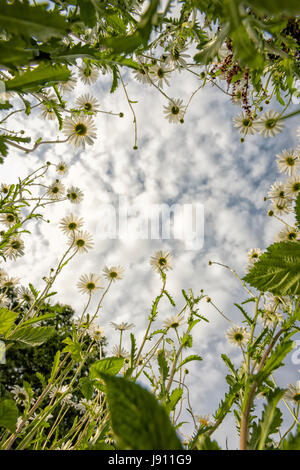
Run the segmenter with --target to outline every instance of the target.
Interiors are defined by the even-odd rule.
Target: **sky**
[[[100,273],[105,265],[122,265],[125,269],[124,279],[114,284],[104,301],[99,319],[109,341],[107,354],[119,339],[109,322],[131,322],[135,324],[134,333],[140,342],[144,332],[152,301],[160,293],[161,279],[151,268],[149,260],[156,250],[170,251],[173,258],[173,269],[168,272],[167,288],[176,301],[176,309],[171,308],[166,298],[162,300],[154,329],[159,328],[167,317],[180,311],[184,304],[181,289],[193,289],[195,296],[202,289],[231,320],[241,325],[242,319],[234,303],[239,303],[247,298],[247,293],[230,271],[217,265],[208,266],[209,260],[229,265],[242,277],[245,273],[248,249],[257,247],[264,249],[272,242],[280,227],[278,222],[266,215],[268,204],[263,200],[270,186],[279,176],[274,158],[282,149],[296,146],[297,118],[288,120],[283,133],[268,139],[260,135],[248,136],[243,144],[239,134],[233,127],[232,118],[241,111],[227,96],[209,85],[197,93],[191,102],[184,124],[170,124],[162,114],[166,99],[153,87],[137,83],[130,72],[123,71],[123,76],[136,113],[138,126],[138,150],[133,150],[133,126],[131,113],[120,86],[114,94],[110,94],[111,76],[102,74],[95,85],[84,87],[81,83],[68,97],[71,103],[83,93],[90,93],[98,98],[102,110],[125,113],[123,118],[99,113],[95,119],[97,130],[97,139],[94,145],[83,150],[78,150],[68,144],[42,146],[34,153],[26,154],[14,149],[0,169],[0,182],[12,183],[47,161],[57,164],[63,159],[70,168],[63,180],[64,185],[77,185],[84,193],[84,201],[78,206],[71,206],[68,202],[49,206],[44,214],[50,223],[30,222],[31,236],[24,234],[26,254],[8,267],[9,275],[21,277],[23,286],[31,282],[38,288],[43,286],[42,277],[48,274],[50,266],[54,267],[66,247],[66,238],[57,227],[61,218],[71,213],[82,216],[85,221],[85,227],[93,236],[95,246],[86,254],[77,256],[62,272],[55,284],[56,295],[52,300],[71,305],[78,314],[85,304],[86,298],[78,292],[76,285],[81,274]],[[103,239],[104,209],[107,204],[116,205],[120,196],[143,209],[154,204],[201,204],[204,208],[204,243],[201,249],[187,250],[183,241],[171,239],[161,240]],[[197,414],[213,414],[228,388],[225,381],[226,368],[221,359],[221,354],[226,352],[237,366],[240,358],[238,349],[226,342],[225,333],[231,325],[205,300],[198,311],[209,319],[209,323],[202,322],[195,327],[193,349],[186,354],[198,353],[203,357],[203,361],[189,364],[188,382],[193,411]],[[17,117],[11,122],[35,137],[54,138],[59,134],[56,122],[42,120],[37,110],[29,118]],[[182,72],[174,76],[166,90],[171,97],[184,99],[185,104],[199,84],[195,76]],[[232,431],[233,419],[231,414],[213,436],[219,443],[235,449],[238,445]],[[275,374],[281,386],[285,386],[299,379],[298,366],[288,357],[286,370]],[[123,345],[129,349],[129,333]],[[190,430],[189,424],[184,429]]]

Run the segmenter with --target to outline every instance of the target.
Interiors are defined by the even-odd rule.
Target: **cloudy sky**
[[[108,322],[133,321],[138,339],[142,338],[152,301],[160,291],[161,282],[158,275],[152,271],[148,259],[157,250],[169,250],[173,257],[173,270],[168,273],[167,288],[176,300],[177,308],[172,310],[166,299],[161,302],[155,329],[170,315],[180,311],[184,304],[180,289],[193,289],[196,296],[202,289],[225,314],[236,323],[241,324],[242,319],[237,308],[232,304],[246,300],[247,294],[229,271],[219,266],[208,266],[209,259],[229,265],[244,276],[248,249],[256,247],[265,248],[273,241],[280,225],[266,215],[267,205],[264,199],[270,185],[279,178],[274,156],[283,149],[296,146],[296,119],[287,121],[284,132],[274,138],[267,139],[258,135],[247,137],[246,142],[241,144],[239,133],[233,129],[232,117],[239,113],[239,107],[231,103],[227,95],[208,85],[196,94],[191,103],[183,125],[168,123],[162,112],[167,100],[153,87],[139,84],[130,73],[123,73],[130,98],[138,102],[134,106],[138,124],[138,150],[133,150],[133,129],[132,116],[121,87],[113,94],[109,94],[111,76],[102,74],[95,85],[88,87],[79,86],[68,96],[71,103],[84,92],[92,93],[98,99],[103,110],[125,113],[124,119],[99,113],[95,120],[99,134],[95,145],[79,151],[70,145],[42,146],[33,154],[26,155],[18,150],[12,151],[0,169],[2,182],[13,183],[19,177],[23,177],[46,161],[57,163],[62,160],[68,164],[69,170],[63,184],[79,186],[84,192],[84,201],[77,207],[66,202],[49,207],[46,212],[50,224],[31,222],[32,236],[24,235],[27,255],[10,264],[10,275],[22,277],[24,286],[30,281],[38,288],[43,286],[42,277],[48,274],[49,267],[54,267],[66,247],[66,240],[58,226],[60,219],[71,212],[84,217],[86,229],[93,234],[95,246],[88,254],[78,256],[63,271],[55,284],[57,301],[70,304],[78,314],[84,306],[85,298],[78,292],[76,285],[81,273],[100,273],[105,265],[121,264],[126,269],[124,279],[114,285],[104,302],[99,321],[104,327],[111,347],[119,339]],[[120,196],[125,197],[129,204],[148,207],[152,204],[201,204],[204,208],[204,244],[201,249],[187,250],[183,241],[171,239],[163,240],[103,239],[104,211],[107,204],[116,205]],[[224,378],[226,371],[220,356],[225,352],[238,365],[239,352],[225,340],[225,332],[231,325],[211,306],[205,302],[200,305],[200,312],[209,318],[209,324],[201,323],[195,328],[193,352],[200,354],[204,360],[190,366],[188,380],[193,410],[198,414],[213,413],[227,390]],[[38,111],[28,118],[18,117],[14,122],[16,127],[36,137],[55,138],[58,134],[56,122],[42,121]],[[169,96],[187,101],[199,84],[196,77],[183,72],[174,76],[167,91]],[[233,419],[229,417],[214,437],[223,445],[228,437],[228,446],[233,449],[238,443],[232,432]],[[282,386],[297,381],[299,367],[288,358],[286,371],[275,375]],[[130,348],[126,336],[124,345]]]

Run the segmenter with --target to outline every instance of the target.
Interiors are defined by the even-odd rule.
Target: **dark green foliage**
[[[108,402],[111,415],[112,428],[119,441],[118,447],[121,449],[150,450],[169,450],[183,449],[174,429],[171,424],[166,411],[152,394],[142,387],[123,378],[103,375],[103,378],[106,384]]]
[[[283,242],[275,243],[267,248],[267,252],[262,254],[249,273],[244,278],[244,280],[254,287],[264,292],[268,291],[274,294],[285,295],[300,295],[300,242],[294,242]]]

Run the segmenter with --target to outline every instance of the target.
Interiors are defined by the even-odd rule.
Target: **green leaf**
[[[271,373],[282,365],[282,362],[288,354],[292,351],[294,345],[294,341],[288,340],[290,341],[282,340],[272,352],[266,361],[261,371],[257,375],[256,381],[261,383],[265,378],[269,377]]]
[[[201,435],[203,436],[199,436],[197,444],[197,449],[200,450],[222,450],[218,444],[215,440],[211,440],[209,436],[205,436]]]
[[[48,383],[52,383],[54,379],[59,366],[60,360],[60,355],[61,355],[60,351],[57,351],[55,355],[53,363],[50,377]]]
[[[48,86],[52,85],[61,81],[66,82],[70,77],[70,72],[67,66],[63,65],[41,64],[31,70],[29,69],[23,73],[17,74],[13,79],[5,81],[6,90],[22,91],[23,92],[37,91],[44,86]]]
[[[299,191],[297,198],[296,197],[295,210],[295,215],[297,223],[298,228],[300,229],[300,193]]]
[[[248,315],[244,308],[239,305],[238,303],[234,303],[234,304],[241,312],[245,318],[247,322],[250,326],[253,324],[253,321]]]
[[[183,389],[181,388],[175,388],[172,392],[170,396],[168,401],[165,406],[167,413],[170,414],[170,412],[174,410],[178,402],[181,398],[183,393]]]
[[[80,17],[86,25],[92,28],[92,27],[96,25],[97,20],[95,7],[93,1],[87,0],[78,0],[78,4],[80,8]]]
[[[281,443],[281,445],[280,449],[283,450],[299,450],[300,448],[300,426],[298,426],[296,434],[294,435],[291,433],[289,433],[287,438]]]
[[[179,364],[179,365],[176,370],[177,371],[185,364],[192,361],[200,361],[204,360],[198,355],[191,355],[187,357]]]
[[[106,384],[108,405],[110,410],[111,419],[113,431],[119,440],[119,449],[148,450],[181,450],[182,446],[164,408],[149,391],[138,385],[120,377],[115,377],[103,374],[102,376]]]
[[[255,449],[261,450],[265,450],[265,445],[268,441],[271,434],[277,433],[282,423],[282,415],[281,411],[277,408],[277,404],[284,394],[284,390],[276,389],[268,395],[268,403],[264,405],[264,409],[261,420],[258,424],[258,430],[259,440]]]
[[[11,311],[8,309],[4,308],[0,308],[0,334],[6,334],[11,329],[14,324],[15,321],[19,314],[19,313]]]
[[[69,27],[65,16],[52,11],[47,11],[46,9],[47,5],[32,6],[27,3],[16,0],[11,4],[4,0],[0,0],[0,29],[22,36],[34,37],[39,40],[46,41],[53,37],[61,37],[65,35]]]
[[[263,0],[265,1],[257,0],[247,0],[246,3],[257,10],[264,13],[269,14],[276,14],[281,15],[285,13],[292,15],[296,15],[300,14],[300,8],[298,0],[285,0],[284,2],[281,0]]]
[[[91,400],[93,395],[94,387],[94,382],[87,377],[81,377],[79,381],[80,385],[80,389],[82,393],[87,400]]]
[[[266,253],[263,253],[248,274],[243,279],[252,286],[264,292],[268,291],[278,295],[300,295],[300,242],[294,242],[283,242],[275,243],[268,248]]]
[[[111,357],[107,357],[103,359],[92,364],[90,368],[90,378],[92,379],[97,378],[97,379],[101,378],[102,373],[113,375],[115,375],[119,372],[122,367],[124,362],[124,358]]]
[[[16,424],[18,417],[18,409],[14,401],[9,399],[6,399],[0,402],[0,426],[7,428],[9,431],[14,432],[16,429]]]
[[[152,0],[144,14],[142,16],[140,21],[137,25],[136,30],[132,34],[113,37],[103,38],[99,39],[100,44],[106,45],[110,49],[115,53],[120,53],[122,52],[129,53],[135,50],[142,45],[146,46],[146,45],[151,33],[155,19],[156,11],[159,4],[159,0]]]
[[[18,328],[7,337],[7,339],[17,342],[17,347],[32,347],[41,345],[51,337],[54,332],[54,327],[36,327],[38,328],[28,326]]]
[[[44,320],[50,319],[51,318],[55,318],[56,316],[56,314],[54,313],[48,313],[50,314],[41,315],[30,319],[25,321],[22,323],[22,327],[32,324],[40,322]]]

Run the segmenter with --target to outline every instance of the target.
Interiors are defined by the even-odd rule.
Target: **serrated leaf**
[[[269,436],[273,434],[278,432],[282,423],[282,415],[281,411],[277,408],[277,404],[284,394],[284,390],[276,389],[272,392],[268,394],[268,403],[264,405],[264,409],[261,420],[260,420],[255,428],[254,436],[251,436],[250,443],[250,449],[264,450],[266,444],[269,440]]]
[[[291,433],[289,433],[287,438],[282,441],[280,448],[282,450],[299,450],[300,448],[300,426],[298,426],[296,434],[294,435]]]
[[[54,358],[52,368],[50,377],[48,383],[52,383],[54,379],[59,366],[60,360],[60,355],[61,355],[60,351],[57,351]]]
[[[102,373],[108,374],[115,375],[119,372],[122,367],[124,362],[124,358],[111,357],[107,357],[103,359],[92,364],[90,368],[90,378],[92,379],[97,378],[97,379],[101,378]]]
[[[14,401],[9,399],[6,399],[0,402],[0,427],[3,427],[7,429],[13,433],[16,429],[16,424],[18,417],[18,409]]]
[[[271,292],[278,295],[300,295],[300,242],[294,242],[283,242],[275,243],[267,248],[267,252],[262,254],[251,270],[243,279],[252,286],[264,292]]]
[[[54,327],[37,327],[37,328],[30,326],[27,326],[18,328],[13,332],[6,337],[11,341],[15,341],[18,347],[32,347],[41,345],[51,337],[54,332]]]
[[[103,374],[102,377],[106,384],[107,398],[110,411],[113,432],[117,436],[119,443],[118,448],[123,449],[146,450],[181,450],[182,446],[170,421],[165,409],[149,391],[137,384],[130,382],[123,378],[119,377],[115,377]]]
[[[0,0],[0,29],[23,36],[34,37],[39,40],[46,41],[53,37],[61,37],[65,35],[69,27],[65,17],[55,12],[46,10],[45,5],[29,5],[29,3],[22,2],[15,0],[12,4],[8,4],[6,0]]]
[[[198,355],[191,355],[187,357],[179,364],[179,365],[176,370],[177,371],[184,365],[192,361],[200,361],[204,360]]]
[[[298,228],[300,229],[300,193],[299,191],[297,198],[296,197],[295,210],[295,215]]]
[[[5,81],[6,90],[20,91],[24,92],[37,91],[44,86],[49,86],[61,82],[66,82],[70,77],[70,72],[67,66],[63,65],[45,64],[41,64],[31,70],[29,68],[27,71],[18,74],[12,79]]]
[[[300,8],[298,0],[287,0],[283,3],[282,0],[264,0],[263,2],[260,0],[247,0],[246,3],[257,10],[264,13],[269,14],[276,14],[281,15],[285,13],[292,15],[300,14]]]
[[[94,387],[94,382],[87,377],[81,377],[79,381],[80,385],[80,389],[86,400],[91,400],[93,395]]]
[[[170,412],[174,410],[178,402],[181,398],[183,393],[183,389],[181,388],[174,388],[172,392],[167,403],[165,405],[166,410],[169,415],[170,413]]]
[[[9,309],[4,308],[0,308],[0,334],[6,334],[11,329],[14,324],[15,321],[19,314],[18,312],[14,312],[9,310]]]

